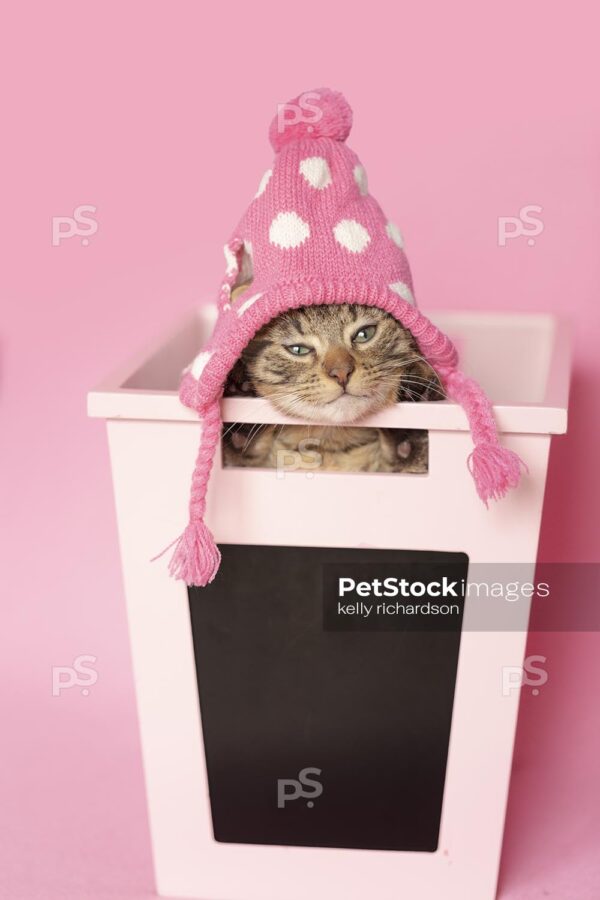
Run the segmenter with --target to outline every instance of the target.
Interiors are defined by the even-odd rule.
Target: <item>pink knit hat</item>
[[[214,579],[220,563],[220,553],[204,520],[208,479],[221,432],[220,401],[228,374],[255,333],[273,318],[289,309],[313,305],[354,303],[385,309],[413,334],[422,355],[434,367],[449,397],[465,408],[475,446],[467,462],[481,500],[498,499],[519,482],[521,462],[515,453],[500,446],[490,402],[477,384],[457,371],[457,354],[452,342],[416,309],[411,276],[400,231],[369,193],[366,173],[356,154],[345,145],[352,123],[352,111],[342,94],[326,89],[307,92],[280,108],[268,134],[276,154],[272,167],[262,176],[256,195],[224,249],[227,266],[218,301],[219,315],[212,338],[185,372],[180,387],[180,400],[200,414],[203,424],[201,444],[192,481],[189,524],[177,543],[170,565],[170,573],[192,585],[206,585]],[[251,286],[232,303],[232,288],[251,280]]]

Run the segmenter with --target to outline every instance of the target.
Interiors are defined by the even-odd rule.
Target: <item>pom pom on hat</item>
[[[269,139],[274,149],[277,153],[287,144],[310,138],[326,137],[338,141],[345,141],[350,133],[352,122],[352,110],[342,93],[326,88],[304,92],[292,100],[278,106],[278,111],[270,126]]]

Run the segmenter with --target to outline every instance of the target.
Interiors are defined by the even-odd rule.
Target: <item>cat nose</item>
[[[326,355],[324,362],[324,367],[327,375],[335,380],[342,386],[346,385],[355,368],[354,361],[351,355],[345,349],[341,348]]]

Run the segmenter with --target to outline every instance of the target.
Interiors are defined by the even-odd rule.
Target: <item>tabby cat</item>
[[[363,418],[400,401],[443,399],[442,387],[433,369],[419,354],[413,337],[391,316],[380,309],[353,304],[306,307],[284,313],[263,327],[247,346],[229,378],[224,395],[262,396],[281,412],[315,425],[225,425],[223,440],[224,466],[284,467],[295,459],[299,468],[352,471],[427,472],[427,432],[354,426]]]

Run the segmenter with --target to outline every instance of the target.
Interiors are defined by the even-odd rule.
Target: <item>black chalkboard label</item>
[[[462,595],[445,597],[444,604],[458,606],[454,612],[433,613],[425,604],[443,602],[427,593],[427,585],[466,580],[469,559],[463,554],[388,550],[221,545],[223,562],[216,580],[207,588],[188,590],[215,840],[222,842],[432,852],[437,849],[462,620]],[[426,585],[419,597],[411,596],[409,584]],[[386,579],[391,596],[376,596]],[[365,604],[384,604],[367,614]],[[398,608],[419,604],[419,612]]]

